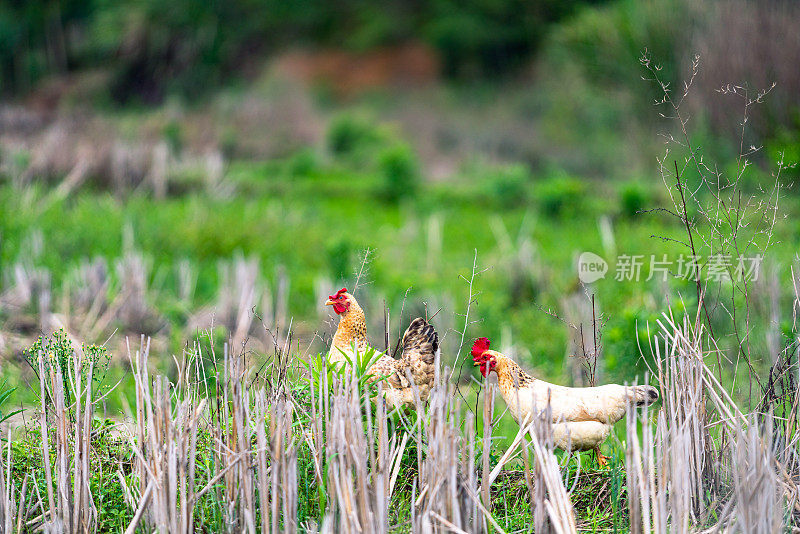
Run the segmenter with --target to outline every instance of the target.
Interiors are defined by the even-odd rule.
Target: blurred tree
[[[447,74],[458,76],[497,74],[521,65],[535,50],[549,26],[592,0],[411,0],[389,0],[378,4],[364,0],[342,0],[333,3],[316,0],[33,0],[7,0],[0,4],[0,82],[5,92],[26,92],[44,75],[86,67],[106,67],[113,73],[109,90],[116,101],[123,103],[133,99],[146,103],[160,102],[169,91],[193,97],[228,80],[231,74],[240,73],[266,55],[287,46],[321,46],[362,51],[409,41],[428,41],[443,55]]]
[[[412,198],[416,195],[419,179],[419,165],[416,155],[411,147],[405,143],[397,143],[382,150],[378,156],[378,165],[383,181],[383,192],[387,200],[391,202],[397,202],[406,198]]]
[[[9,93],[29,90],[45,74],[53,72],[63,72],[72,67],[76,60],[74,40],[84,26],[94,10],[93,1],[67,0],[7,0],[0,3],[0,92]]]
[[[534,51],[545,35],[548,24],[558,21],[573,13],[582,4],[590,3],[583,0],[432,0],[426,30],[427,37],[442,54],[447,75],[464,76],[491,75],[504,72],[518,66]]]

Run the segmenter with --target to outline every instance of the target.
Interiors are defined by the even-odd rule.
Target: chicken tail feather
[[[405,333],[402,340],[403,353],[401,358],[418,359],[427,364],[433,364],[436,353],[439,348],[439,340],[438,335],[433,326],[422,318],[418,317],[412,321]]]

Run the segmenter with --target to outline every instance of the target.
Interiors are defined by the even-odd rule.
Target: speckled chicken
[[[534,407],[539,414],[549,403],[552,411],[553,431],[555,445],[562,449],[575,451],[594,450],[600,465],[606,465],[606,458],[600,454],[600,446],[607,439],[614,424],[625,416],[627,404],[634,403],[638,406],[653,404],[659,397],[657,389],[648,385],[623,386],[612,384],[595,387],[574,388],[551,384],[535,378],[525,372],[510,358],[494,350],[489,350],[490,342],[486,337],[476,339],[472,351],[474,365],[479,366],[482,376],[488,377],[491,372],[497,373],[501,394],[515,420],[520,423],[533,414]]]
[[[384,396],[391,407],[415,406],[415,397],[412,383],[408,378],[406,370],[410,371],[411,377],[422,401],[426,401],[434,384],[435,374],[435,363],[439,347],[439,339],[434,327],[421,317],[413,320],[404,334],[401,342],[402,352],[398,360],[384,353],[367,371],[375,377],[385,377]],[[353,347],[362,355],[369,346],[364,312],[354,297],[343,288],[334,295],[330,295],[326,305],[331,305],[340,319],[329,353],[329,360],[333,363],[346,363],[348,358],[353,359]]]

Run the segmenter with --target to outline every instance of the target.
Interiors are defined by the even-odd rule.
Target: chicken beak
[[[328,305],[333,305],[336,303],[333,300],[329,299],[325,302],[326,307]]]

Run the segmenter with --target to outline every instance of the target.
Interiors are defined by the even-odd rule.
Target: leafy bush
[[[70,47],[72,32],[77,33],[90,17],[92,13],[91,3],[78,0],[64,0],[54,4],[43,0],[28,0],[22,1],[0,2],[0,93],[23,92],[31,89],[41,79],[51,72],[61,72],[67,69],[74,60],[74,50]]]
[[[333,394],[333,374],[337,374],[342,380],[353,370],[357,379],[357,387],[362,390],[368,388],[377,394],[377,381],[372,379],[382,379],[386,376],[379,376],[369,373],[370,369],[383,354],[372,347],[368,347],[365,351],[359,352],[353,343],[351,352],[349,353],[337,347],[332,347],[336,352],[330,354],[338,359],[344,358],[344,361],[330,361],[328,355],[319,353],[315,356],[309,356],[307,361],[302,362],[312,378],[313,383],[327,383],[330,387],[328,393]],[[327,380],[324,379],[323,373],[327,373]]]
[[[63,379],[67,405],[71,404],[71,400],[78,393],[74,389],[73,379],[76,371],[71,367],[75,348],[64,329],[60,329],[47,336],[39,336],[31,346],[23,351],[24,356],[34,371],[38,376],[39,370],[39,358],[42,358],[46,372],[55,364],[60,370]],[[98,385],[102,384],[110,359],[110,355],[104,346],[90,345],[83,344],[81,349],[85,357],[82,361],[81,374],[85,380],[88,375],[90,361],[95,365],[92,374],[92,380]]]
[[[170,93],[192,98],[204,96],[212,89],[230,81],[240,71],[246,57],[267,46],[275,44],[280,35],[277,30],[282,22],[289,23],[274,2],[203,2],[195,0],[178,0],[168,3],[152,0],[123,0],[118,2],[97,3],[91,10],[88,39],[82,44],[95,54],[87,55],[86,62],[91,65],[101,62],[111,66],[112,74],[108,90],[115,101],[123,104],[131,101],[152,104],[160,104]]]
[[[319,166],[319,160],[316,153],[310,149],[305,149],[299,151],[290,157],[288,164],[288,169],[292,176],[307,176],[313,173]]]
[[[646,188],[641,184],[637,182],[628,182],[620,186],[619,193],[620,210],[623,215],[629,217],[633,217],[642,210],[646,209],[651,202],[651,196]]]
[[[553,217],[560,216],[566,213],[573,213],[577,212],[583,203],[584,195],[585,191],[583,182],[566,175],[556,175],[538,183],[534,191],[536,199],[542,212],[549,216]]]
[[[571,15],[582,2],[578,0],[547,0],[535,2],[516,0],[500,2],[492,0],[440,0],[430,4],[430,16],[426,31],[427,38],[442,54],[446,74],[453,76],[489,75],[506,72],[520,65],[538,45],[548,25]]]
[[[253,58],[295,43],[364,50],[409,41],[427,41],[437,48],[444,59],[447,72],[454,75],[491,74],[506,71],[523,63],[537,46],[549,25],[573,13],[585,0],[500,1],[494,0],[440,0],[414,3],[392,0],[376,4],[362,0],[344,0],[334,3],[311,0],[297,2],[233,0],[225,2],[135,0],[101,1],[62,0],[56,3],[45,0],[0,2],[0,89],[26,91],[47,74],[100,66],[112,68],[110,91],[117,102],[137,101],[158,104],[170,92],[193,97],[230,80],[231,75],[254,63]]]
[[[644,2],[623,0],[602,6],[583,9],[573,17],[554,27],[541,53],[540,71],[541,97],[543,101],[541,129],[555,146],[547,156],[553,161],[579,175],[607,176],[646,171],[651,168],[653,155],[661,150],[652,134],[652,103],[661,96],[653,87],[641,81],[643,70],[639,59],[646,48],[663,68],[660,72],[672,88],[680,87],[686,74],[685,60],[694,50],[685,50],[692,37],[694,20],[687,0],[655,0]]]
[[[378,140],[380,136],[373,125],[362,119],[351,114],[342,114],[331,121],[326,134],[327,145],[330,151],[335,155],[342,156],[352,154],[360,149],[366,148]]]
[[[383,181],[384,196],[391,202],[396,202],[415,195],[419,179],[419,165],[414,151],[407,143],[398,143],[382,150],[378,157],[379,171]]]
[[[529,200],[529,185],[532,179],[530,171],[525,165],[519,164],[497,168],[492,171],[487,181],[489,195],[498,206],[504,208],[518,207],[526,204]]]
[[[686,57],[685,44],[691,35],[693,18],[690,3],[685,0],[663,0],[644,2],[626,0],[596,9],[585,9],[568,22],[558,27],[553,33],[546,52],[548,62],[557,65],[578,65],[588,80],[595,86],[606,87],[627,86],[640,79],[642,74],[639,59],[645,47],[660,63],[664,80],[673,84],[683,77],[682,58]],[[659,96],[658,92],[645,86],[633,96],[638,97],[643,110],[649,109],[653,99]]]

